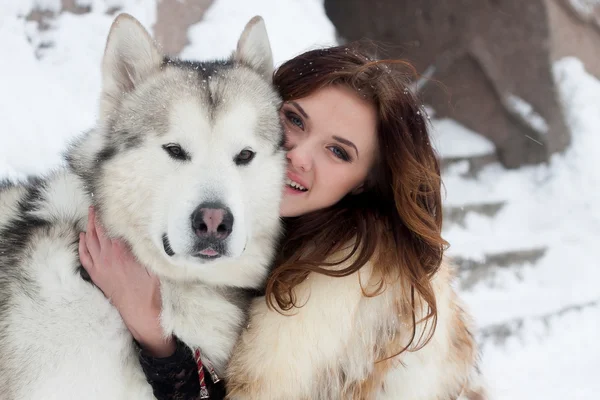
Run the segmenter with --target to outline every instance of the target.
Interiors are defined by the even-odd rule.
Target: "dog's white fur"
[[[331,277],[314,273],[296,288],[297,302],[301,307],[282,313],[268,308],[264,298],[256,299],[253,303],[249,325],[242,334],[228,368],[228,400],[329,400],[333,399],[364,400],[482,400],[486,398],[485,389],[479,383],[476,346],[470,333],[471,323],[451,285],[452,273],[450,265],[445,261],[433,281],[438,309],[437,327],[431,341],[421,349],[405,352],[388,360],[382,360],[397,353],[408,343],[411,330],[410,314],[401,304],[400,298],[404,288],[400,282],[390,283],[381,295],[366,298],[364,290],[371,293],[380,281],[380,277],[374,275],[369,263],[358,272],[346,277]],[[420,324],[416,336],[416,342],[425,328]],[[350,265],[351,260],[336,267],[341,269]],[[423,309],[417,316],[417,321],[425,314]]]
[[[126,239],[138,259],[160,277],[163,306],[161,321],[166,335],[174,334],[192,348],[198,347],[221,375],[241,328],[245,324],[247,305],[236,288],[258,288],[266,277],[279,230],[279,207],[286,159],[279,144],[282,136],[278,112],[280,100],[271,84],[272,57],[264,23],[258,16],[250,21],[241,35],[231,68],[212,63],[213,75],[202,81],[197,68],[166,62],[144,28],[133,17],[123,14],[114,21],[107,42],[103,64],[103,82],[99,124],[68,151],[69,167],[27,184],[0,187],[0,400],[102,399],[127,400],[155,398],[140,368],[132,338],[118,312],[98,289],[80,277],[77,249],[78,232],[84,230],[89,204],[94,203],[110,236]],[[235,219],[228,245],[229,254],[211,262],[193,256],[194,233],[189,217],[201,202],[217,200],[230,208]],[[162,146],[177,142],[190,157],[185,161],[173,159]],[[234,164],[234,156],[247,147],[257,153],[251,164],[243,166]],[[161,235],[167,235],[175,255],[166,254]]]

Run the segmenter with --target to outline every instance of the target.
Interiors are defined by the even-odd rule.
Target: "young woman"
[[[440,167],[428,135],[426,115],[409,89],[410,66],[402,61],[373,60],[358,45],[311,50],[281,65],[273,76],[284,102],[280,112],[285,130],[288,167],[281,212],[286,232],[263,296],[257,297],[252,305],[249,323],[233,352],[225,379],[229,399],[398,399],[423,400],[456,399],[484,399],[483,389],[476,384],[476,349],[468,318],[451,286],[452,270],[442,258],[446,243],[441,237],[442,215]],[[204,378],[213,399],[221,397],[207,369],[197,367],[190,350],[175,338],[164,338],[158,319],[161,308],[158,281],[139,265],[123,244],[107,239],[91,214],[87,233],[80,243],[81,262],[92,278],[117,307],[141,348],[140,360],[158,399],[199,399],[200,379]]]

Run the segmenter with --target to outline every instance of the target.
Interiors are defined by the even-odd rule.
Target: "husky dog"
[[[130,15],[120,14],[110,28],[102,63],[102,87],[98,125],[67,149],[67,166],[44,177],[31,179],[26,183],[0,185],[0,398],[7,400],[42,399],[154,399],[137,359],[136,347],[118,312],[95,285],[84,279],[77,252],[78,233],[84,229],[89,205],[93,203],[109,236],[125,239],[138,259],[160,278],[163,307],[161,322],[166,334],[174,334],[192,348],[199,348],[221,377],[242,326],[246,325],[248,300],[241,292],[264,284],[280,230],[279,211],[286,159],[282,146],[283,133],[278,112],[281,100],[272,84],[273,59],[263,19],[255,16],[246,26],[230,59],[203,63],[164,58],[143,26]]]

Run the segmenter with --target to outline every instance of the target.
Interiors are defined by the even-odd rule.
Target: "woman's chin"
[[[284,194],[282,201],[280,205],[280,217],[296,217],[306,213],[303,207],[302,208],[300,203],[299,205],[296,197],[290,198]]]

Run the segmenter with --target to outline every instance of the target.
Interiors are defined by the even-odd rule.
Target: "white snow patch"
[[[431,139],[434,147],[440,156],[447,158],[455,158],[486,155],[494,153],[495,148],[492,142],[483,136],[471,130],[454,120],[445,118],[439,119],[432,119]]]
[[[3,130],[0,134],[0,176],[15,179],[21,179],[28,175],[42,173],[62,163],[62,154],[69,140],[93,126],[97,113],[97,103],[101,80],[100,66],[108,32],[114,16],[106,15],[106,11],[110,6],[117,5],[140,20],[148,28],[153,25],[156,15],[154,2],[138,0],[115,0],[106,2],[94,0],[91,13],[79,15],[64,13],[49,21],[50,29],[38,33],[34,22],[26,22],[22,11],[28,12],[27,8],[14,6],[21,1],[2,4],[12,6],[13,15],[5,15],[0,25],[0,49],[11,57],[4,57],[0,63],[0,87],[4,88],[0,99],[0,118],[3,122]]]
[[[447,204],[455,205],[503,200],[507,205],[493,218],[470,214],[465,220],[465,228],[455,225],[445,229],[444,235],[451,244],[449,254],[478,259],[490,253],[541,247],[547,248],[546,254],[534,265],[499,267],[494,275],[462,294],[480,327],[497,326],[524,318],[520,336],[510,337],[504,345],[487,344],[484,349],[483,368],[494,390],[494,397],[498,399],[527,399],[532,398],[593,400],[598,398],[600,384],[595,377],[600,371],[600,343],[596,340],[600,327],[600,307],[596,306],[577,311],[579,304],[597,304],[600,299],[597,248],[600,235],[600,167],[596,150],[600,147],[600,81],[586,73],[581,62],[573,58],[566,58],[555,63],[554,70],[568,125],[573,134],[571,146],[564,153],[553,156],[549,164],[508,171],[498,165],[486,167],[476,180],[466,179],[455,174],[445,176],[444,180],[448,194]],[[574,312],[560,313],[566,307],[575,307]],[[546,320],[552,314],[551,325]]]
[[[600,6],[600,0],[569,0],[568,2],[576,13],[584,20],[589,20],[593,18],[595,13]]]
[[[226,0],[216,0],[204,15],[202,21],[191,27],[188,32],[190,43],[181,53],[182,58],[204,59],[217,58],[225,58],[230,56],[245,25],[253,16],[258,15],[262,16],[265,22],[273,53],[275,66],[279,65],[284,61],[307,50],[327,46],[336,45],[335,28],[325,14],[322,0],[258,0],[248,1]]]
[[[519,117],[519,119],[536,132],[540,134],[547,134],[549,129],[547,122],[540,114],[535,111],[532,105],[520,97],[510,93],[505,100],[505,104],[508,108],[509,111]]]

